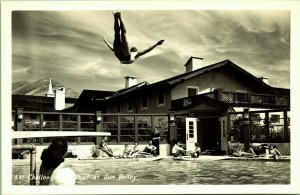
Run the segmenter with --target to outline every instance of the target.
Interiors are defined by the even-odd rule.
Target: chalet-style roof
[[[91,90],[85,90],[87,89],[83,90],[79,98],[79,99],[84,95],[88,95],[90,97],[95,99],[96,100],[103,100],[108,97],[111,96],[117,92],[113,91],[107,91]]]
[[[21,95],[12,95],[12,110],[16,110],[18,108],[23,108],[25,112],[26,111],[31,111],[50,112],[55,111],[54,104],[54,97],[39,96]],[[71,104],[75,103],[76,99],[77,98],[65,98],[65,102],[66,104],[69,103]]]
[[[241,78],[242,77],[252,81],[250,82],[254,85],[257,85],[264,89],[265,93],[278,94],[279,94],[284,91],[285,93],[290,90],[288,89],[284,89],[274,88],[268,85],[261,80],[227,59],[223,61],[210,65],[204,67],[193,71],[184,73],[158,82],[151,84],[146,83],[148,82],[143,82],[136,85],[130,88],[120,90],[115,94],[108,99],[111,99],[116,98],[134,91],[139,91],[149,89],[160,89],[164,87],[170,87],[175,86],[180,83],[183,82],[188,79],[201,75],[205,74],[211,71],[226,67],[226,68],[230,68],[234,71],[238,72]],[[186,64],[193,58],[192,56],[187,62]]]
[[[132,92],[144,87],[145,86],[149,85],[149,83],[145,81],[140,83],[139,83],[128,88],[122,89],[116,92],[115,94],[108,98],[108,99],[113,98],[114,98],[125,95]]]

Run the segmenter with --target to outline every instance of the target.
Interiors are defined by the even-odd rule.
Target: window
[[[147,109],[148,107],[148,100],[147,96],[143,96],[141,100],[141,108],[143,109]]]
[[[280,115],[274,114],[272,114],[270,118],[270,121],[273,123],[279,123],[280,121]]]
[[[187,87],[187,96],[189,97],[190,96],[194,96],[198,94],[199,88],[197,87]]]
[[[165,103],[165,98],[164,91],[160,91],[159,93],[158,91],[157,100],[157,105],[160,106],[164,105]]]
[[[133,105],[132,101],[129,101],[128,104],[128,112],[133,112]]]

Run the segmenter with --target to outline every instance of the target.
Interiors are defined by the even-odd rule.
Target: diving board
[[[12,137],[13,139],[24,138],[29,138],[48,137],[78,137],[85,136],[94,137],[105,136],[109,136],[112,134],[109,132],[92,132],[74,131],[13,131],[12,133]]]

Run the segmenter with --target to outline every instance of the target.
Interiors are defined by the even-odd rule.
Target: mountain
[[[37,81],[31,83],[26,81],[18,81],[13,83],[12,86],[12,94],[17,95],[25,95],[42,96],[46,96],[46,95],[48,91],[49,83],[49,79],[47,78],[45,79],[41,79]],[[66,87],[66,97],[71,98],[78,98],[80,94],[80,93],[68,87]],[[65,86],[56,81],[52,79],[51,78],[52,86],[53,90],[60,87],[61,87]]]

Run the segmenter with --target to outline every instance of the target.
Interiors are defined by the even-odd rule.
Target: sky
[[[107,10],[97,11],[13,11],[12,16],[12,82],[21,81],[27,81],[31,82],[44,78],[51,78],[79,92],[84,89],[103,90],[118,90],[124,88],[124,76],[138,76],[138,82],[146,81],[152,83],[186,72],[184,65],[191,56],[204,57],[204,64],[208,65],[228,59],[239,66],[257,77],[268,76],[270,85],[276,87],[290,88],[290,11],[281,11],[207,10],[147,11],[123,10],[122,15],[127,31],[127,36],[130,46],[134,46],[141,50],[148,48],[161,39],[165,40],[164,44],[138,59],[135,63],[128,65],[121,64],[114,54],[103,41],[101,36],[105,36],[112,43],[114,38],[113,17],[112,12]]]

